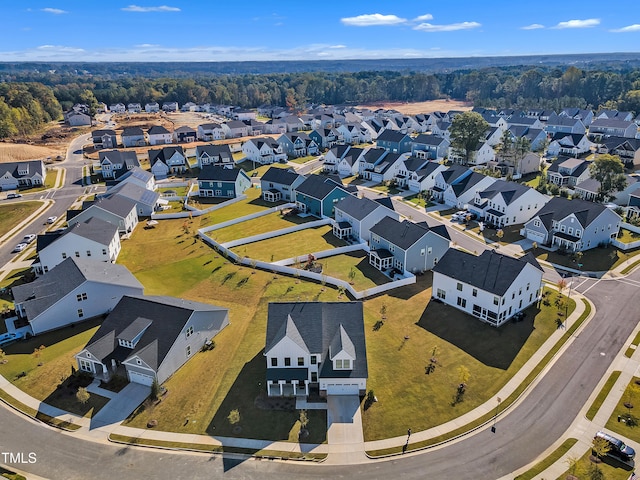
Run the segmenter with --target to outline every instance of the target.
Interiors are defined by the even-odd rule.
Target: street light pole
[[[501,398],[499,397],[497,397],[497,401],[496,412],[495,412],[493,425],[491,428],[491,432],[494,433],[496,432],[496,426],[497,418],[499,411],[499,407],[501,402]]]

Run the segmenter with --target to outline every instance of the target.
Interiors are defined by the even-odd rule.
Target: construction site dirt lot
[[[437,111],[447,112],[451,110],[457,110],[466,111],[470,110],[474,107],[470,102],[466,102],[457,100],[442,99],[420,102],[379,102],[363,105],[359,105],[360,108],[368,108],[373,110],[378,109],[391,109],[396,110],[406,115],[413,115],[423,113],[431,113]]]

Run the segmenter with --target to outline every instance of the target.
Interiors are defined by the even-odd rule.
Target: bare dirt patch
[[[65,149],[61,146],[44,146],[27,144],[0,142],[0,163],[4,163],[27,160],[35,160],[40,159],[45,160],[49,158],[54,159],[59,155],[65,155]]]
[[[442,99],[420,102],[412,102],[408,103],[398,102],[379,102],[358,106],[362,108],[377,109],[381,108],[386,109],[394,109],[406,115],[413,115],[423,113],[431,113],[437,111],[441,111],[446,112],[450,110],[458,110],[467,111],[472,109],[473,105],[469,102],[455,100]]]

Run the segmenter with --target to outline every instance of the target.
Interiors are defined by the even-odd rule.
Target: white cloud
[[[394,15],[385,15],[376,13],[374,14],[365,14],[354,17],[341,18],[342,23],[349,26],[368,26],[391,25],[396,25],[406,23],[407,20]]]
[[[586,19],[584,20],[571,20],[563,22],[559,22],[554,28],[556,29],[579,28],[588,28],[596,26],[600,24],[600,19]]]
[[[134,5],[129,5],[128,7],[124,7],[120,10],[131,12],[140,12],[144,13],[151,12],[178,12],[182,10],[177,7],[173,7],[162,5],[164,6],[151,6],[145,7]]]
[[[433,19],[433,15],[429,14],[425,14],[417,17],[412,20],[416,22],[421,22],[428,21]]]
[[[56,14],[56,15],[68,13],[67,11],[60,9],[56,8],[52,8],[46,7],[48,8],[42,8],[41,11],[48,13]]]
[[[530,30],[541,29],[545,28],[544,25],[535,23],[525,26],[521,27],[522,30]]]
[[[453,31],[469,29],[477,28],[481,26],[481,24],[477,22],[459,22],[461,23],[446,24],[436,25],[428,23],[422,23],[414,27],[414,30],[424,31],[431,32],[438,32]]]
[[[327,48],[336,49],[342,49],[347,47],[344,45],[338,44],[340,45],[332,45]]]
[[[640,24],[631,24],[633,25],[626,26],[618,29],[614,29],[610,30],[612,32],[619,33],[640,31]]]
[[[137,48],[155,48],[161,46],[158,44],[152,44],[144,43],[146,44],[140,44],[134,46]]]

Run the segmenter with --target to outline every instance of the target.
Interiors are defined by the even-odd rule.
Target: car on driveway
[[[8,199],[12,199],[21,198],[22,196],[22,194],[16,193],[9,193],[6,198]]]
[[[46,223],[48,224],[52,224],[57,220],[57,216],[51,216],[47,218]]]
[[[36,239],[36,235],[34,234],[28,234],[24,236],[22,240],[22,243],[30,244],[31,243]]]
[[[635,450],[631,447],[627,445],[621,440],[602,431],[598,431],[595,436],[595,439],[599,438],[603,439],[608,443],[610,448],[607,454],[609,456],[614,457],[624,462],[631,462],[635,456]]]
[[[21,242],[15,246],[12,252],[13,253],[20,252],[27,248],[28,244]]]

